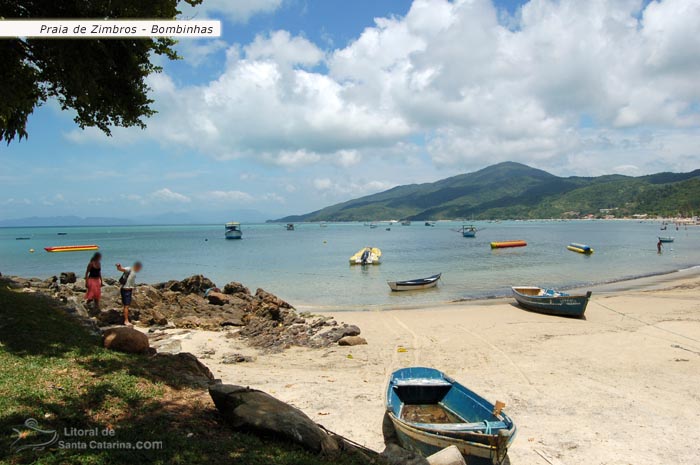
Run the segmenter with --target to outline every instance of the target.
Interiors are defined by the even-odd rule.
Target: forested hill
[[[276,221],[294,222],[309,221],[368,221],[392,219],[429,220],[466,218],[487,219],[576,217],[591,214],[600,215],[602,210],[610,209],[610,213],[618,217],[637,213],[655,215],[697,214],[700,210],[700,169],[687,173],[661,173],[637,177],[618,175],[608,175],[597,177],[560,177],[516,162],[503,162],[472,173],[463,174],[430,183],[399,186],[386,191],[330,206],[314,212],[282,218]]]

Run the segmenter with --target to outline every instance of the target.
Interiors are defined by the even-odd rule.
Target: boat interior
[[[549,289],[544,289],[536,287],[515,287],[514,290],[519,293],[523,295],[537,297],[555,297],[568,296],[568,294]]]

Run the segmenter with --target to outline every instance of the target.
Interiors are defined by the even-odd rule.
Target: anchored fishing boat
[[[388,284],[392,291],[406,291],[427,289],[436,287],[441,277],[441,273],[429,277],[404,281],[388,281]]]
[[[409,226],[411,225],[411,221],[409,220],[403,220],[402,222],[401,220],[401,225],[404,226]]]
[[[463,225],[461,230],[463,237],[472,238],[476,237],[477,229],[475,226],[471,225]]]
[[[427,457],[454,444],[465,457],[477,457],[490,460],[495,465],[501,464],[505,460],[508,449],[516,435],[517,429],[514,423],[502,410],[505,405],[500,402],[493,404],[440,371],[432,368],[418,367],[410,367],[395,371],[391,376],[386,393],[386,406],[387,414],[395,428],[399,442],[405,448]]]
[[[290,223],[286,225],[286,230],[289,231],[294,231],[295,229],[295,228],[294,224]]]
[[[429,227],[433,227],[435,226],[435,222],[430,221],[426,221],[424,224],[424,225]]]
[[[570,243],[567,247],[568,250],[579,253],[584,254],[591,254],[595,251],[589,246],[584,244],[576,243]]]
[[[371,247],[364,247],[352,256],[350,257],[349,261],[351,265],[376,265],[380,264],[381,257],[382,253],[379,248]]]
[[[514,241],[509,241],[491,242],[490,245],[492,249],[509,248],[519,247],[523,247],[527,246],[526,241],[522,240],[512,240]]]
[[[92,244],[94,245],[85,245],[63,246],[45,247],[46,251],[51,253],[68,252],[76,252],[85,251],[98,250],[100,246]]]
[[[516,300],[520,306],[526,309],[541,313],[553,315],[573,317],[583,317],[589,300],[592,294],[589,290],[586,294],[580,295],[572,295],[554,290],[550,289],[545,289],[538,287],[521,286],[517,287],[511,287]]]
[[[659,241],[663,243],[673,243],[675,239],[673,238],[675,237],[667,236],[661,236],[657,238],[659,239]]]
[[[242,232],[240,223],[236,222],[230,222],[225,224],[225,235],[226,239],[242,239]]]

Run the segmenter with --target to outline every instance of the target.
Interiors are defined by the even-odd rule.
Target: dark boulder
[[[229,282],[224,288],[223,293],[231,295],[236,294],[245,294],[250,295],[250,290],[242,284],[238,282]]]
[[[148,351],[150,347],[147,335],[130,327],[119,327],[117,328],[111,328],[103,332],[103,341],[104,347],[110,350],[114,350],[129,353],[144,353]]]
[[[62,272],[60,275],[59,280],[61,284],[71,284],[76,282],[77,278],[75,273],[73,272]]]

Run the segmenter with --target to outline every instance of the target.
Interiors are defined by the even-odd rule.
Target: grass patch
[[[360,457],[346,456],[331,460],[311,454],[292,444],[232,431],[222,423],[205,389],[188,383],[177,376],[177,367],[160,358],[122,354],[103,349],[100,341],[63,312],[54,301],[40,295],[19,293],[9,290],[0,280],[0,463],[13,465],[34,463],[44,465],[73,464],[96,465],[135,463],[170,464],[230,463],[252,465],[359,465]],[[28,431],[22,426],[27,418],[35,418],[41,429],[58,431],[59,440],[75,445],[87,444],[87,450],[60,448],[55,444],[42,451],[14,451],[11,446],[18,436],[13,430]],[[113,436],[74,438],[64,434],[72,428],[85,429],[96,428],[100,435],[107,427],[114,431]],[[89,441],[108,445],[131,444],[131,449],[93,449]],[[34,444],[51,436],[31,433],[17,444]],[[157,449],[133,449],[138,443],[146,441]]]

